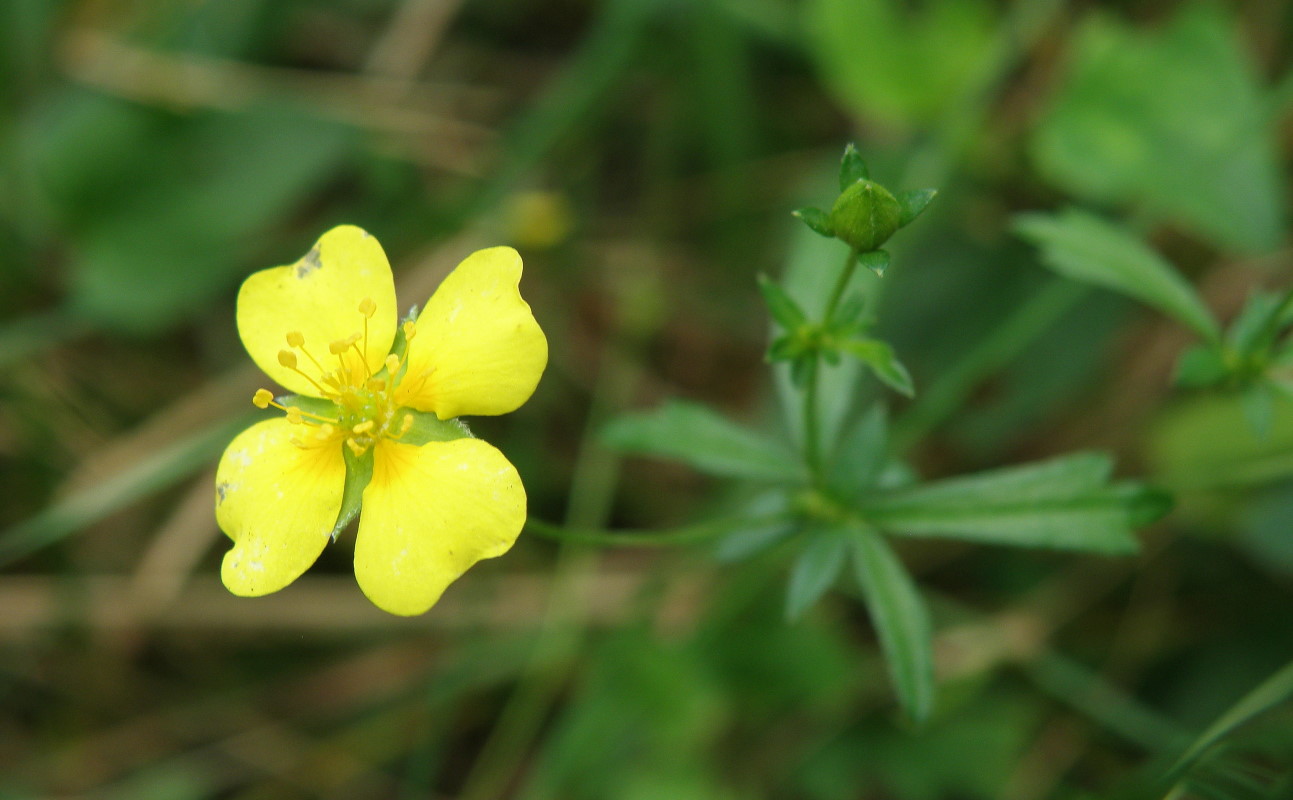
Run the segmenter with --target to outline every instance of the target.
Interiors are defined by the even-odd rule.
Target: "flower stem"
[[[820,487],[823,482],[823,466],[821,462],[819,420],[818,382],[822,364],[822,357],[819,351],[814,356],[809,368],[804,388],[803,409],[804,458],[815,485]],[[851,248],[823,312],[820,327],[825,330],[830,328],[833,316],[857,267],[859,252]]]

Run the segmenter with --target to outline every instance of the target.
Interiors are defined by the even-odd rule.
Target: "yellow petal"
[[[222,581],[234,595],[257,596],[274,592],[290,584],[315,561],[328,541],[341,506],[345,477],[345,464],[339,447],[301,449],[290,442],[291,437],[301,435],[305,427],[280,417],[257,423],[233,439],[221,459],[216,477],[216,515],[219,525],[235,544],[223,559]]]
[[[526,521],[526,495],[516,470],[496,448],[480,440],[467,438],[418,446],[382,441],[375,447],[373,477],[365,491],[355,551],[355,572],[360,587],[375,605],[393,614],[411,616],[426,612],[439,598],[447,586],[479,560],[499,556],[511,547]]]
[[[418,318],[416,334],[408,349],[408,368],[396,394],[398,402],[446,419],[463,415],[498,415],[517,409],[533,392],[547,363],[547,342],[527,303],[519,295],[522,260],[513,248],[499,247],[478,251],[465,259],[440,285]]]
[[[304,257],[294,264],[267,269],[253,274],[242,284],[237,303],[237,323],[241,338],[252,359],[268,376],[291,392],[318,397],[321,392],[305,377],[280,363],[279,352],[289,348],[286,337],[290,331],[303,334],[305,350],[329,372],[340,367],[338,356],[329,352],[329,344],[364,332],[365,316],[360,310],[361,303],[370,298],[376,308],[367,322],[367,340],[343,355],[347,367],[361,382],[364,369],[357,350],[362,350],[370,372],[378,371],[394,339],[398,315],[392,274],[385,253],[375,238],[355,226],[338,226],[325,233]],[[319,382],[321,370],[304,355],[297,359],[297,368]]]

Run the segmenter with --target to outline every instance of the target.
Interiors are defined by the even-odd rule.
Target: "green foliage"
[[[1220,247],[1244,251],[1268,251],[1281,241],[1287,215],[1275,142],[1276,132],[1263,89],[1247,56],[1237,48],[1236,23],[1220,4],[1201,0],[1180,5],[1167,25],[1156,31],[1142,32],[1112,18],[1094,13],[1079,29],[1070,59],[1068,81],[1033,136],[1032,149],[1040,170],[1060,187],[1091,202],[1139,208],[1156,218],[1186,226]]]
[[[887,532],[909,536],[941,536],[988,543],[1077,550],[1110,554],[1132,553],[1139,547],[1131,531],[1165,514],[1171,504],[1161,495],[1134,483],[1109,484],[1112,462],[1103,454],[1087,453],[1056,458],[1048,462],[1008,468],[886,492],[861,500],[863,517]]]
[[[814,0],[805,7],[807,28],[812,46],[810,50],[826,82],[846,106],[864,116],[872,116],[894,125],[916,125],[936,118],[970,89],[992,58],[993,26],[991,7],[982,1],[940,0],[914,7],[891,0]]]
[[[722,476],[779,481],[793,481],[802,478],[802,470],[790,454],[776,443],[731,422],[703,405],[674,399],[655,411],[622,416],[608,424],[602,431],[602,438],[607,445],[629,452],[674,458],[705,472]]]
[[[1205,340],[1214,341],[1219,335],[1217,323],[1189,284],[1160,256],[1123,228],[1077,209],[1070,209],[1057,215],[1029,214],[1017,218],[1016,229],[1021,235],[1041,247],[1044,263],[1062,275],[1124,293],[1156,308],[1189,327]]]
[[[810,526],[799,533],[807,542],[798,553],[791,570],[787,587],[786,606],[786,617],[792,621],[797,620],[822,597],[835,582],[844,567],[849,551],[848,530],[830,526]]]
[[[932,627],[927,610],[909,574],[882,538],[864,526],[854,526],[851,532],[855,573],[880,641],[897,695],[907,714],[917,723],[924,722],[933,709],[935,689],[932,646]]]
[[[354,144],[351,130],[288,107],[263,107],[237,113],[209,113],[175,121],[159,113],[80,92],[68,92],[30,133],[33,162],[58,224],[66,229],[75,249],[70,301],[85,317],[112,328],[147,334],[177,323],[244,274],[249,243],[325,184]]]

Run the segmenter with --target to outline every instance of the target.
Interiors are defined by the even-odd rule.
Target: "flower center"
[[[362,329],[344,338],[328,343],[328,357],[318,358],[300,331],[286,333],[287,348],[278,352],[279,364],[303,377],[315,388],[318,397],[331,403],[331,407],[306,410],[299,405],[281,405],[267,389],[258,389],[251,402],[259,408],[275,407],[285,412],[290,423],[302,426],[300,435],[292,437],[291,442],[301,448],[325,447],[343,442],[358,457],[383,438],[398,439],[404,436],[414,424],[413,412],[395,401],[396,391],[405,375],[416,328],[412,321],[404,321],[403,328],[406,343],[403,358],[393,354],[387,355],[382,368],[374,374],[368,362],[368,321],[377,309],[372,298],[366,298],[357,306],[362,319]],[[425,380],[426,375],[418,375],[417,380]]]

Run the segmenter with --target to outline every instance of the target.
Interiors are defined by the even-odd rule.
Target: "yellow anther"
[[[300,408],[296,406],[290,406],[286,408],[287,418],[289,422],[298,424],[303,423],[302,412]]]
[[[360,444],[355,438],[349,438],[345,441],[347,446],[355,456],[362,456],[368,448],[367,445]]]
[[[297,368],[297,358],[295,354],[288,350],[280,350],[278,354],[278,362],[284,367],[294,370]]]
[[[411,340],[415,337],[417,331],[416,326],[412,320],[406,320],[402,326],[403,331],[405,335],[406,341]]]
[[[364,298],[359,305],[359,310],[366,318],[370,318],[376,313],[376,303],[370,298]]]
[[[379,378],[372,378],[367,382],[366,386],[368,390],[375,393],[379,393],[384,391],[386,387],[386,381]]]
[[[343,339],[334,341],[329,344],[329,351],[335,355],[339,355],[351,346],[348,340]]]
[[[322,441],[325,441],[331,438],[336,433],[336,429],[331,423],[323,423],[318,428],[315,437]]]
[[[385,360],[385,365],[390,375],[394,378],[395,375],[400,367],[400,359],[394,354],[389,354]]]
[[[354,434],[361,435],[367,434],[373,430],[375,426],[375,422],[370,419],[353,426],[352,431]]]
[[[256,391],[252,399],[253,404],[258,408],[263,409],[267,409],[273,400],[273,394],[268,390],[261,388]]]
[[[289,347],[296,348],[302,347],[304,343],[304,338],[302,333],[298,331],[293,331],[286,334],[286,340]]]
[[[399,436],[407,434],[414,424],[414,419],[413,414],[409,413],[404,416],[402,421]]]

